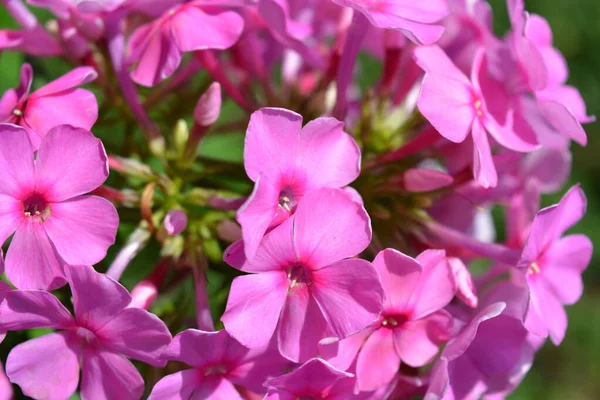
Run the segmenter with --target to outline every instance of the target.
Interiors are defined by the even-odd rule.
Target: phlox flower
[[[447,0],[422,0],[417,2],[410,0],[332,0],[334,3],[352,8],[361,13],[377,28],[399,30],[416,44],[431,44],[435,42],[442,36],[444,29],[442,21],[449,13]]]
[[[356,395],[352,392],[354,380],[352,374],[338,369],[326,361],[319,358],[312,358],[297,369],[287,374],[268,380],[265,386],[271,388],[264,400],[288,400],[309,398],[313,398],[326,400],[359,399],[366,399],[370,396],[363,394]]]
[[[573,304],[581,297],[583,290],[581,275],[591,260],[593,246],[587,235],[575,234],[562,237],[564,233],[582,218],[586,209],[586,198],[579,186],[574,186],[566,193],[558,204],[545,208],[538,212],[533,222],[529,236],[517,265],[523,274],[530,292],[530,305],[525,325],[531,332],[544,336],[549,335],[554,344],[558,345],[564,337],[567,325],[567,318],[563,305]]]
[[[392,249],[386,249],[379,253],[372,263],[380,274],[385,293],[385,299],[382,313],[378,321],[358,334],[338,342],[322,341],[320,348],[320,354],[339,368],[348,369],[356,358],[356,377],[357,389],[361,391],[371,391],[379,389],[392,381],[396,375],[402,362],[414,367],[420,367],[432,361],[438,351],[438,346],[450,338],[452,326],[452,316],[443,309],[451,301],[455,294],[453,273],[443,251],[435,250],[427,250],[414,259]]]
[[[89,266],[66,266],[65,271],[72,292],[75,318],[51,293],[39,290],[17,290],[8,292],[0,308],[0,326],[9,331],[37,328],[52,328],[58,331],[22,343],[13,348],[7,357],[6,372],[10,381],[20,386],[24,394],[35,399],[67,399],[76,391],[79,381],[79,372],[82,371],[81,392],[83,399],[140,399],[144,391],[144,382],[138,371],[126,357],[130,357],[155,366],[165,366],[159,357],[171,340],[171,335],[163,322],[157,317],[142,309],[128,307],[132,299],[125,288],[107,276],[96,272]]]
[[[442,136],[455,143],[464,142],[470,132],[474,144],[473,157],[474,176],[480,185],[487,188],[496,186],[498,180],[487,132],[502,146],[511,150],[522,152],[530,152],[537,148],[537,143],[534,138],[520,136],[512,130],[512,111],[507,112],[505,126],[501,125],[488,109],[487,102],[482,93],[479,76],[484,67],[485,51],[481,47],[477,52],[474,59],[470,79],[455,66],[442,49],[436,46],[428,46],[415,49],[414,56],[417,63],[426,73],[422,83],[421,90],[417,103],[419,110]]]
[[[357,178],[360,172],[360,150],[351,136],[344,132],[343,123],[333,118],[319,118],[310,122],[302,128],[302,117],[298,114],[288,110],[273,108],[263,108],[252,114],[245,139],[244,163],[247,174],[255,184],[253,192],[238,212],[237,219],[242,228],[246,256],[252,260],[263,237],[267,230],[281,223],[292,214],[304,195],[312,189],[323,187],[344,187]]]
[[[87,90],[75,87],[93,81],[97,76],[95,69],[88,67],[79,67],[51,82],[30,94],[31,85],[33,80],[33,72],[30,64],[24,64],[21,69],[20,87],[6,91],[0,99],[0,123],[9,123],[21,126],[27,130],[34,150],[38,150],[42,137],[52,128],[59,125],[70,125],[89,130],[97,120],[98,112],[97,102],[93,93]]]
[[[159,18],[137,29],[130,38],[128,51],[130,62],[136,63],[130,75],[136,83],[146,86],[152,86],[172,75],[180,64],[183,53],[200,50],[224,50],[234,45],[238,40],[243,30],[244,20],[240,15],[220,5],[227,3],[220,1],[208,2],[201,0],[184,3],[168,10]]]
[[[343,338],[359,331],[377,319],[382,308],[383,292],[378,274],[372,264],[364,260],[352,257],[363,251],[370,242],[371,235],[370,220],[364,208],[342,189],[322,188],[308,192],[299,204],[294,215],[267,234],[252,260],[226,259],[233,266],[251,274],[237,277],[233,281],[225,312],[221,319],[229,333],[244,345],[251,348],[265,346],[274,334],[282,354],[293,361],[306,360],[316,354],[318,341],[326,337]]]
[[[102,142],[86,130],[65,125],[52,128],[43,138],[36,156],[28,135],[23,128],[8,124],[0,124],[0,168],[3,172],[3,178],[0,182],[0,243],[4,243],[8,237],[14,233],[5,261],[6,274],[12,284],[21,289],[52,289],[65,285],[63,264],[89,265],[99,262],[105,257],[108,247],[114,243],[119,220],[115,208],[108,200],[95,196],[81,196],[100,186],[108,177],[107,157]]]
[[[175,336],[163,355],[162,359],[179,361],[194,367],[166,376],[155,385],[148,400],[180,399],[185,400],[192,398],[205,399],[224,399],[239,400],[243,398],[237,390],[235,386],[249,389],[256,393],[265,393],[263,384],[267,378],[277,376],[283,373],[290,362],[279,355],[276,349],[267,348],[251,350],[243,346],[229,335],[226,331],[211,332],[189,329]]]
[[[458,399],[473,400],[482,398],[504,398],[513,391],[523,378],[531,366],[535,352],[542,343],[541,338],[528,332],[521,323],[520,316],[523,310],[520,289],[508,282],[502,282],[488,294],[477,311],[462,321],[458,322],[459,332],[445,347],[440,357],[432,367],[428,391],[424,398],[433,400],[438,399]]]

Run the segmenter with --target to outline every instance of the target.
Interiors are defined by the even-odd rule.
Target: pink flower
[[[241,35],[244,25],[243,19],[235,12],[227,10],[221,6],[219,1],[211,3],[200,0],[179,5],[167,11],[158,19],[137,29],[132,35],[129,41],[129,47],[130,61],[136,63],[131,75],[132,79],[137,83],[146,86],[152,86],[172,75],[180,64],[183,53],[192,51],[213,49],[218,50],[224,50],[234,45]]]
[[[2,363],[0,363],[0,399],[5,400],[9,400],[13,399],[13,391],[12,386],[5,373],[4,370]]]
[[[66,266],[65,271],[73,297],[75,319],[53,294],[39,290],[18,290],[7,293],[5,301],[0,305],[0,317],[2,327],[10,331],[37,328],[52,328],[58,331],[23,343],[13,348],[8,357],[6,365],[7,374],[11,382],[19,385],[25,395],[38,399],[56,399],[69,398],[78,386],[80,368],[82,372],[81,393],[83,398],[96,399],[139,399],[144,391],[144,383],[138,371],[126,356],[157,366],[166,365],[159,357],[172,338],[163,322],[155,316],[140,308],[126,308],[132,299],[126,289],[115,281],[87,266]]]
[[[338,5],[351,7],[365,15],[370,22],[377,28],[398,30],[405,34],[410,40],[417,44],[431,44],[437,41],[442,35],[444,31],[442,21],[449,13],[447,0],[422,0],[417,2],[409,0],[331,0]]]
[[[245,141],[244,158],[246,172],[255,185],[253,192],[238,212],[237,219],[242,227],[246,256],[252,260],[265,233],[269,229],[281,223],[292,214],[304,195],[312,189],[323,187],[344,187],[353,181],[360,173],[360,151],[355,141],[343,131],[343,123],[333,118],[320,118],[310,122],[302,129],[302,116],[291,111],[274,108],[264,108],[252,114]]]
[[[586,201],[584,193],[578,186],[574,186],[565,195],[558,204],[539,211],[534,220],[529,237],[517,266],[523,273],[530,291],[530,306],[525,323],[527,328],[534,333],[544,336],[549,335],[554,344],[558,345],[564,337],[567,325],[567,318],[563,305],[573,304],[582,296],[583,288],[581,274],[587,267],[591,259],[593,246],[588,237],[580,234],[569,235],[561,238],[565,232],[584,216],[586,208]]]
[[[4,243],[9,236],[15,233],[6,255],[6,273],[11,282],[20,289],[52,289],[65,285],[63,264],[90,265],[98,262],[104,258],[108,247],[114,243],[119,220],[114,206],[104,198],[82,195],[100,186],[108,176],[107,158],[101,141],[84,129],[64,125],[53,128],[42,139],[37,155],[34,159],[34,150],[25,129],[12,125],[0,123],[0,170],[4,171],[0,185],[0,243]]]
[[[339,370],[324,360],[317,358],[312,358],[297,369],[287,374],[268,380],[266,384],[270,389],[264,400],[286,400],[310,398],[314,398],[326,400],[340,400],[345,399],[364,398],[354,396],[352,392],[353,384],[352,374]]]
[[[450,338],[452,325],[452,316],[442,309],[451,301],[455,293],[454,281],[451,270],[443,251],[429,250],[420,254],[416,260],[392,249],[386,249],[379,253],[373,263],[380,275],[385,292],[385,299],[382,314],[377,323],[367,328],[359,334],[336,343],[321,342],[321,354],[339,368],[347,369],[352,363],[357,353],[356,364],[357,389],[361,391],[371,391],[379,389],[392,381],[402,362],[414,367],[420,367],[432,361],[438,351],[438,346]]]
[[[483,96],[479,82],[479,75],[482,70],[484,61],[484,49],[479,49],[473,62],[470,80],[457,68],[443,51],[438,46],[418,47],[414,52],[416,61],[426,73],[422,83],[418,104],[419,110],[442,136],[455,143],[463,142],[470,132],[474,143],[473,160],[473,171],[476,179],[482,187],[492,187],[497,185],[497,174],[486,132],[490,134],[501,145],[514,151],[528,152],[533,150],[538,146],[534,139],[517,135],[512,129],[512,112],[508,112],[505,126],[501,126],[488,109],[486,100]]]
[[[187,216],[185,212],[180,210],[172,210],[167,213],[163,222],[164,227],[167,234],[172,236],[180,234],[186,227],[188,222]]]
[[[193,396],[204,399],[222,399],[241,400],[242,396],[238,392],[236,387],[241,387],[249,389],[257,393],[265,393],[263,384],[267,378],[279,375],[285,371],[290,362],[280,356],[276,350],[267,349],[251,350],[243,346],[228,335],[226,331],[211,332],[189,329],[175,336],[163,355],[162,359],[179,361],[194,367],[166,376],[155,385],[149,398],[150,400],[177,399],[186,400]]]
[[[252,274],[236,277],[233,281],[225,313],[221,318],[227,331],[242,344],[251,348],[265,346],[275,333],[282,354],[292,360],[306,360],[316,354],[318,341],[325,337],[343,338],[362,329],[377,319],[382,307],[383,290],[377,272],[369,262],[357,258],[347,259],[360,253],[367,247],[371,238],[370,220],[364,208],[341,189],[323,188],[308,192],[297,207],[295,214],[266,235],[254,258],[247,261],[225,259],[232,265]]]
[[[59,125],[70,125],[89,130],[97,120],[98,110],[96,99],[92,92],[75,87],[95,80],[97,73],[91,67],[80,67],[49,83],[31,94],[29,94],[33,77],[33,73],[30,64],[24,64],[21,69],[21,81],[19,87],[15,89],[9,89],[0,99],[0,121],[22,126],[27,130],[34,150],[38,150],[42,138],[50,129]]]
[[[426,399],[475,399],[493,397],[504,398],[519,384],[531,366],[535,352],[539,347],[539,339],[526,331],[519,318],[522,310],[518,288],[506,281],[494,287],[477,313],[462,323],[459,333],[445,347],[440,358],[433,366]]]

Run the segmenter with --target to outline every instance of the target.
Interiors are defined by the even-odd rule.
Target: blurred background
[[[510,399],[600,399],[600,252],[596,250],[591,264],[584,275],[585,289],[584,296],[576,305],[568,307],[569,325],[566,337],[560,347],[554,347],[549,341],[537,355],[532,370]],[[568,60],[570,71],[569,83],[579,88],[588,106],[588,114],[600,116],[600,0],[526,0],[527,11],[544,16],[551,24],[554,34],[554,42]],[[586,217],[573,230],[588,235],[597,247],[600,242],[600,123],[586,125],[589,143],[585,149],[573,143],[573,171],[569,185],[580,182],[588,198],[588,211]],[[17,84],[20,67],[25,58],[21,53],[0,53],[0,93]],[[505,0],[489,0],[494,9],[495,31],[501,35],[509,28]],[[46,61],[41,69],[33,59],[36,80],[48,81],[66,70],[65,66],[56,60],[56,72],[52,60]],[[4,8],[0,8],[0,28],[18,28]],[[140,270],[144,275],[159,254],[145,254],[139,262]],[[0,353],[4,361],[13,340],[4,340]],[[544,198],[544,205],[556,203],[563,194],[564,192]],[[124,275],[124,280],[137,281],[138,277]],[[49,14],[35,12],[43,19]],[[119,237],[126,237],[125,233],[120,230]],[[228,145],[219,147],[232,148]]]

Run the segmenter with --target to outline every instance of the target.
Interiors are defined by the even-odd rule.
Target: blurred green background
[[[568,308],[569,324],[566,338],[559,348],[548,342],[536,357],[534,365],[522,384],[510,398],[517,399],[600,399],[600,253],[595,252],[592,262],[584,275],[585,293],[580,302]],[[588,106],[588,114],[600,115],[600,0],[526,0],[526,7],[532,13],[537,13],[548,19],[554,32],[555,46],[559,48],[567,58],[571,72],[569,82],[580,89]],[[600,242],[600,164],[600,123],[586,125],[589,143],[585,149],[573,143],[573,171],[570,184],[580,182],[588,198],[588,214],[573,230],[587,234],[595,245]],[[20,53],[0,53],[0,93],[18,82],[19,69],[24,57]],[[504,32],[508,25],[504,0],[490,0],[495,12],[495,28],[498,33]],[[4,8],[0,7],[0,28],[17,28]],[[554,196],[547,196],[544,200],[545,205],[557,203],[564,191]]]

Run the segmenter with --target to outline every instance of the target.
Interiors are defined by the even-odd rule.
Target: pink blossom
[[[172,210],[167,213],[163,222],[164,227],[167,234],[172,236],[180,234],[186,228],[188,221],[187,215],[184,211],[178,210]]]
[[[423,0],[416,2],[408,0],[332,0],[334,3],[352,8],[365,15],[370,22],[377,28],[399,30],[415,43],[420,44],[431,44],[437,41],[442,35],[444,31],[442,21],[449,13],[446,0]]]
[[[558,345],[564,337],[567,325],[567,318],[563,306],[573,304],[579,299],[583,291],[581,275],[590,262],[592,254],[592,243],[586,235],[575,234],[562,237],[564,233],[584,216],[586,208],[586,198],[579,186],[574,186],[565,195],[558,204],[539,211],[534,220],[529,237],[517,266],[523,273],[530,291],[530,308],[525,322],[528,329],[537,334],[544,336],[549,335],[554,344]]]
[[[35,328],[51,328],[59,331],[25,342],[13,348],[8,357],[6,365],[7,374],[11,382],[19,385],[25,395],[38,399],[54,399],[67,398],[72,395],[78,386],[80,369],[82,371],[81,392],[83,398],[98,399],[139,399],[144,391],[144,383],[138,371],[126,356],[157,366],[166,365],[159,357],[172,338],[163,322],[155,316],[140,308],[126,308],[132,299],[126,289],[115,281],[87,266],[65,266],[65,272],[73,297],[75,319],[53,294],[39,290],[18,290],[7,293],[5,301],[0,305],[0,317],[2,328],[13,331]]]
[[[345,259],[358,254],[366,248],[371,238],[370,220],[363,207],[341,189],[324,188],[313,190],[305,194],[294,215],[266,235],[254,258],[247,261],[226,259],[233,266],[252,274],[236,277],[233,281],[225,313],[221,318],[227,331],[244,345],[251,348],[265,346],[275,333],[281,353],[292,360],[306,360],[315,354],[318,341],[325,337],[343,338],[362,329],[377,319],[381,310],[383,294],[378,274],[369,262],[357,258]]]
[[[2,363],[0,363],[0,400],[9,400],[13,399],[13,391],[12,386],[5,373],[4,370]]]
[[[242,387],[251,390],[256,393],[265,393],[263,384],[267,378],[277,376],[285,371],[290,362],[279,355],[275,349],[266,348],[250,350],[229,336],[226,331],[211,332],[189,329],[175,336],[170,344],[163,354],[162,359],[179,361],[194,367],[166,376],[155,385],[149,398],[150,400],[177,399],[186,400],[193,396],[204,399],[224,399],[239,400],[243,398],[235,387]]]
[[[360,151],[354,139],[343,131],[343,123],[333,118],[320,118],[310,122],[303,128],[301,116],[291,111],[274,108],[264,108],[252,114],[245,141],[244,158],[246,172],[255,185],[253,192],[238,212],[237,219],[242,227],[246,255],[251,261],[265,233],[271,228],[281,223],[292,214],[304,195],[312,189],[323,187],[344,187],[356,179],[360,171]]]
[[[393,380],[402,362],[414,367],[420,367],[432,361],[438,351],[438,346],[450,338],[452,326],[452,316],[442,309],[451,301],[455,294],[454,279],[449,265],[443,251],[428,250],[420,254],[416,260],[392,249],[386,249],[379,253],[373,263],[380,275],[385,292],[384,308],[378,321],[354,337],[348,338],[337,343],[321,342],[321,354],[338,367],[347,369],[357,353],[356,365],[357,389],[361,391],[371,391],[379,389]]]
[[[90,265],[98,262],[104,258],[108,247],[114,243],[119,220],[114,206],[104,198],[82,195],[100,186],[108,176],[107,158],[102,143],[87,130],[64,125],[53,128],[43,137],[36,158],[27,132],[23,128],[8,124],[0,124],[0,169],[5,173],[0,185],[0,244],[15,233],[6,255],[6,273],[11,282],[20,289],[32,289],[37,288],[52,289],[65,285],[63,264]]]
[[[474,59],[470,80],[459,70],[438,46],[418,47],[414,53],[416,61],[426,73],[422,83],[418,104],[419,110],[442,136],[455,143],[463,142],[470,132],[474,143],[473,160],[473,171],[476,179],[482,187],[494,187],[497,183],[497,174],[492,157],[490,144],[487,136],[487,132],[501,145],[514,151],[527,152],[534,150],[538,145],[534,138],[520,136],[512,130],[512,112],[507,112],[505,126],[501,126],[494,116],[489,112],[486,100],[482,94],[479,77],[485,60],[483,48],[478,51]]]
[[[179,65],[184,52],[213,49],[218,50],[224,50],[235,44],[243,31],[244,21],[237,13],[220,6],[221,2],[208,3],[201,0],[179,5],[167,11],[158,19],[137,29],[132,35],[129,41],[129,47],[130,61],[136,64],[131,74],[132,79],[137,83],[146,86],[152,86],[172,75]]]
[[[33,74],[30,64],[24,64],[21,69],[21,79],[19,87],[15,89],[9,89],[0,99],[0,122],[12,123],[24,127],[27,131],[34,149],[37,150],[44,135],[52,128],[59,125],[70,125],[89,130],[97,120],[98,108],[95,96],[90,91],[75,87],[95,80],[97,73],[90,67],[79,67],[42,87],[29,95]]]
[[[352,374],[339,370],[324,360],[317,358],[312,358],[297,369],[287,374],[268,380],[266,384],[270,389],[264,400],[289,400],[301,398],[316,398],[326,400],[358,399],[365,398],[365,396],[359,397],[353,395],[352,390],[353,383]]]

